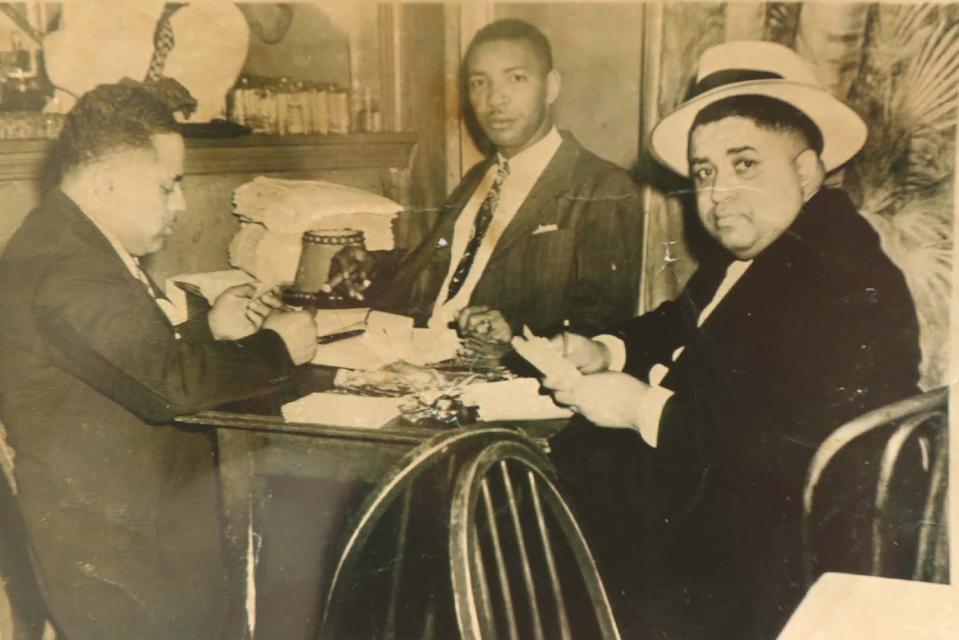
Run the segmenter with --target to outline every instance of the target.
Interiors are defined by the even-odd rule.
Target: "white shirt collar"
[[[501,154],[497,153],[497,159],[499,163],[508,162],[510,170],[509,175],[513,182],[518,177],[530,177],[536,180],[552,158],[563,141],[562,137],[554,125],[544,137],[529,147],[523,150],[511,158],[507,158]]]

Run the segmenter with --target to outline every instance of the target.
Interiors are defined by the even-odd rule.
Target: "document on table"
[[[333,393],[317,392],[286,404],[282,408],[282,416],[289,422],[295,422],[321,424],[333,426],[377,429],[401,414],[399,406],[407,401],[407,397],[375,397]]]
[[[454,330],[414,328],[412,318],[372,310],[364,322],[335,326],[335,322],[323,321],[322,335],[364,326],[367,330],[362,335],[318,346],[312,364],[342,368],[374,371],[399,360],[418,365],[424,365],[449,359],[456,355],[460,343]],[[318,316],[318,329],[321,323]]]
[[[540,384],[535,378],[518,378],[509,380],[486,383],[475,383],[466,387],[460,396],[466,406],[477,406],[479,418],[484,421],[513,420],[542,420],[572,417],[572,412],[566,408],[556,405],[550,396],[540,393]]]

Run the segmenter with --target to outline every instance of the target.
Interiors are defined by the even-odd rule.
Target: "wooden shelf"
[[[271,135],[254,135],[225,139],[188,139],[184,173],[191,175],[242,173],[305,172],[336,169],[407,168],[416,136],[416,132],[388,132],[382,133],[275,136]],[[53,145],[51,140],[0,140],[0,181],[32,180],[40,177]]]

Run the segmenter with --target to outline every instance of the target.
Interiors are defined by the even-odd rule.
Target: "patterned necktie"
[[[135,271],[132,275],[143,284],[148,294],[152,297],[159,308],[174,327],[184,322],[187,318],[186,312],[177,307],[147,273],[140,264],[139,259],[131,256],[135,267]],[[180,334],[174,330],[175,339],[180,339]]]
[[[475,218],[471,235],[462,257],[450,281],[446,301],[452,299],[460,290],[468,275],[475,258],[476,253],[490,225],[494,213],[499,201],[501,187],[509,172],[508,161],[504,160],[499,164],[498,170],[490,190],[482,202]]]
[[[162,77],[166,60],[175,45],[174,33],[170,20],[173,13],[184,5],[171,3],[166,5],[158,21],[154,36],[154,50],[146,77],[146,82],[156,82]]]
[[[149,294],[155,299],[167,299],[165,294],[159,288],[146,272],[140,264],[139,260],[136,256],[131,256],[133,260],[136,270],[132,275],[143,284]]]

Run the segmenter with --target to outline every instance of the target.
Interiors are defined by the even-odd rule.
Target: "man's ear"
[[[551,105],[556,101],[560,94],[562,83],[561,74],[555,69],[551,69],[546,76],[546,104]]]
[[[793,162],[795,170],[799,179],[803,202],[808,201],[819,190],[823,183],[825,174],[823,165],[819,156],[813,149],[808,148],[797,155]]]
[[[91,193],[97,200],[101,202],[107,199],[113,191],[115,187],[115,181],[114,172],[106,162],[100,161],[93,164],[89,169],[89,184]]]

